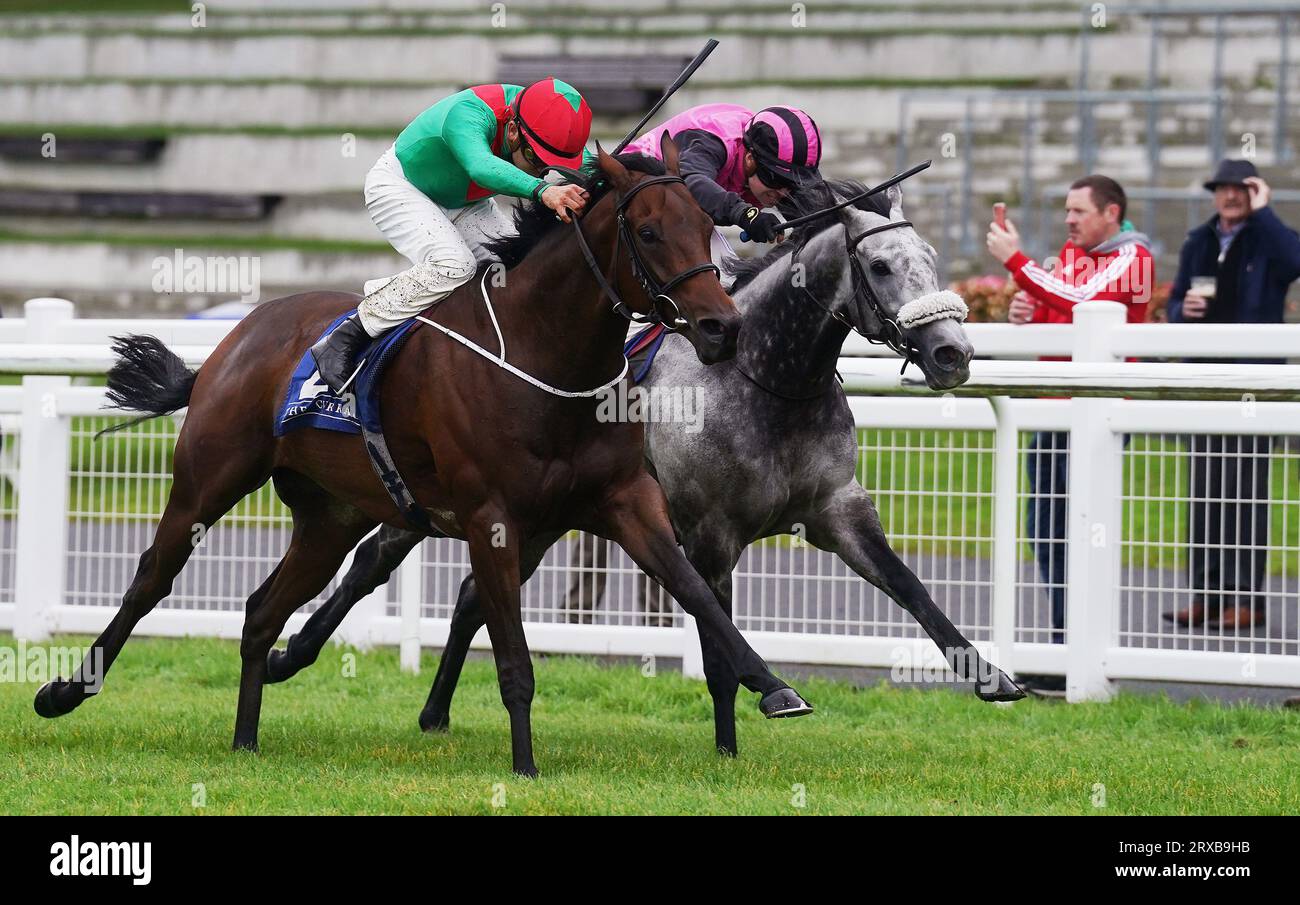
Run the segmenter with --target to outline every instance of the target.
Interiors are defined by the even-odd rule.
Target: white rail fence
[[[859,480],[873,493],[891,541],[960,629],[1005,670],[1065,675],[1070,700],[1107,699],[1120,678],[1300,687],[1300,402],[1300,365],[1129,363],[1124,357],[1283,358],[1300,347],[1300,325],[1127,325],[1117,304],[1080,305],[1074,326],[969,325],[978,355],[970,382],[952,394],[937,395],[864,343],[850,342],[840,366],[859,428]],[[101,410],[110,336],[126,332],[153,332],[197,365],[234,322],[76,319],[70,302],[42,298],[28,303],[25,319],[0,321],[0,372],[22,375],[21,384],[0,386],[0,627],[33,642],[61,632],[98,633],[112,616],[166,501],[177,419],[157,419],[94,441],[93,433],[123,416]],[[772,661],[942,672],[937,650],[899,607],[831,556],[788,538],[752,545],[735,571],[734,617],[758,652]],[[681,658],[687,673],[702,675],[695,630],[615,547],[576,533],[553,549],[523,593],[530,645],[537,651]],[[288,516],[268,485],[244,501],[202,540],[172,592],[138,628],[143,634],[240,636],[244,602],[288,546]],[[354,608],[340,633],[350,643],[401,645],[403,666],[417,669],[421,648],[443,646],[457,589],[469,566],[463,543],[429,540],[384,587]],[[1199,598],[1263,608],[1267,621],[1251,628],[1179,627],[1161,617]],[[1068,459],[1068,482],[1034,490],[1025,479],[1026,451],[1051,439]],[[1032,544],[1026,507],[1061,524]],[[1264,487],[1247,503],[1231,490],[1243,477]],[[1064,601],[1064,626],[1052,622],[1052,598]],[[1074,362],[1033,362],[1037,355],[1073,355]],[[311,605],[291,619],[286,634],[298,630]],[[1059,566],[1036,567],[1035,549]]]

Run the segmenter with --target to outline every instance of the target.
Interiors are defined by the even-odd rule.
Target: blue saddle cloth
[[[287,393],[274,425],[274,436],[282,436],[301,427],[312,427],[352,434],[361,434],[363,423],[368,432],[381,433],[379,402],[379,382],[386,365],[396,353],[416,322],[412,319],[376,340],[364,351],[364,365],[348,392],[341,397],[332,393],[320,379],[310,349],[304,353],[292,376]],[[321,337],[329,334],[356,311],[352,310],[342,315],[331,323]]]
[[[624,353],[629,362],[629,368],[634,385],[640,383],[648,373],[667,333],[666,326],[657,324],[637,333],[626,342]]]

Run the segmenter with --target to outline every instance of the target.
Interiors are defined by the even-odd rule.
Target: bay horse
[[[731,264],[731,292],[746,321],[734,360],[707,368],[693,360],[686,338],[670,335],[641,385],[649,390],[700,387],[705,401],[697,424],[649,418],[645,454],[666,494],[674,525],[689,557],[730,615],[733,570],[745,546],[762,538],[791,533],[839,557],[854,571],[890,596],[920,623],[958,676],[974,682],[976,695],[986,701],[1015,701],[1025,694],[1008,675],[985,661],[936,604],[922,583],[891,548],[870,495],[856,479],[858,451],[854,417],[835,375],[841,346],[852,329],[872,340],[891,342],[919,366],[933,390],[949,389],[967,380],[972,349],[959,323],[965,307],[908,328],[899,323],[907,303],[940,295],[934,250],[903,217],[901,188],[896,187],[842,210],[837,222],[814,221],[759,258]],[[331,598],[271,661],[271,681],[282,681],[311,663],[352,605],[380,585],[424,536],[386,527],[359,547],[353,566]],[[448,729],[451,700],[468,647],[485,619],[474,574],[462,583],[442,659],[419,725],[427,731]],[[714,703],[716,747],[725,754],[737,754],[734,711],[738,681],[715,642],[700,630],[707,685]],[[823,206],[816,194],[793,198],[783,213],[793,218]],[[860,183],[831,183],[836,194],[847,199],[863,192]],[[792,278],[801,265],[803,280]]]
[[[425,313],[480,347],[479,352],[422,324],[413,330],[382,382],[380,397],[391,458],[437,533],[467,540],[495,653],[500,691],[510,722],[513,771],[535,777],[530,721],[534,677],[520,614],[520,584],[558,537],[575,528],[615,541],[695,617],[768,717],[803,715],[812,707],[772,673],[744,639],[677,545],[662,491],[644,467],[642,424],[598,422],[593,388],[627,370],[622,347],[630,312],[672,317],[703,364],[734,357],[741,318],[709,261],[710,218],[695,203],[678,172],[677,149],[665,133],[662,162],[598,152],[602,181],[577,228],[565,228],[546,210],[524,204],[515,215],[520,234],[499,246],[506,279],[486,305],[487,283],[474,279]],[[120,360],[109,375],[110,401],[147,418],[190,407],[175,447],[173,485],[151,547],[144,552],[117,614],[95,643],[107,672],[137,623],[164,597],[191,554],[197,526],[209,527],[269,477],[293,516],[292,540],[282,560],[247,601],[234,748],[255,750],[269,653],[291,613],[323,591],[348,552],[377,525],[409,527],[368,461],[360,436],[309,428],[273,437],[277,409],[299,358],[333,320],[358,304],[355,293],[312,292],[264,303],[236,326],[195,374],[153,336],[119,338]],[[45,718],[67,714],[98,689],[82,672],[39,688],[34,707]],[[505,368],[492,352],[499,339],[508,365],[557,391],[545,392]],[[677,274],[660,285],[651,274]]]

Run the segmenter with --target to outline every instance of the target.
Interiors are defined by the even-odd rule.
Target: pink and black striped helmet
[[[744,141],[746,147],[754,156],[759,166],[759,179],[775,188],[783,184],[794,188],[817,184],[820,180],[818,169],[822,154],[822,145],[816,124],[808,114],[796,108],[773,106],[758,112],[747,126]]]

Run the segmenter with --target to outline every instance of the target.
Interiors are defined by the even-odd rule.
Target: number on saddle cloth
[[[355,392],[336,396],[320,381],[314,360],[309,350],[305,352],[294,372],[274,427],[274,436],[281,436],[302,426],[362,435],[368,459],[398,510],[415,530],[432,535],[435,529],[424,510],[420,507],[402,478],[389,451],[383,434],[379,402],[380,381],[387,366],[418,322],[410,320],[372,342],[364,352],[362,368],[353,385]],[[322,336],[327,335],[355,312],[350,310],[332,322]]]
[[[381,431],[378,392],[381,374],[415,324],[412,320],[374,341],[363,353],[364,366],[354,383],[355,393],[333,394],[320,379],[311,351],[305,351],[294,371],[274,426],[274,436],[282,436],[303,426],[354,434],[362,433],[363,423],[370,431]],[[329,334],[355,312],[349,311],[335,319],[323,333],[322,338]]]

